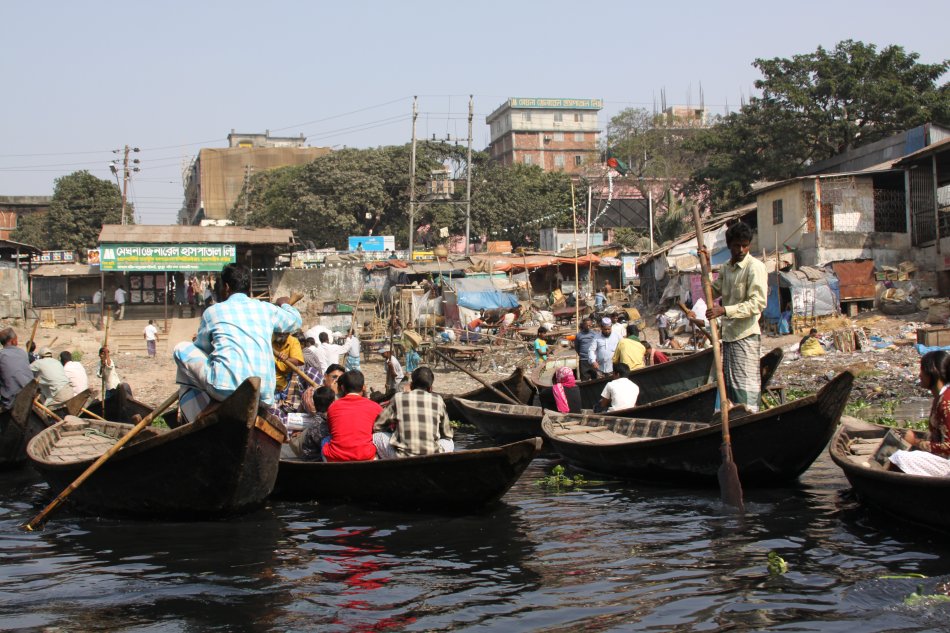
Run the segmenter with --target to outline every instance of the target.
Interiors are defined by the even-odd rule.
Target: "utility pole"
[[[244,202],[243,206],[244,218],[244,222],[246,225],[249,209],[249,200],[251,188],[251,178],[253,171],[253,166],[248,163],[245,168],[244,187]]]
[[[414,226],[416,162],[416,122],[418,114],[417,105],[417,96],[414,95],[412,113],[412,132],[411,155],[410,178],[409,224],[409,232],[408,241],[409,253],[408,258],[411,263],[413,258],[414,240]]]
[[[113,153],[123,152],[123,175],[121,191],[121,225],[127,224],[126,216],[128,183],[131,177],[131,173],[141,171],[137,165],[141,162],[138,158],[132,161],[133,166],[131,171],[129,165],[129,156],[130,152],[138,153],[141,150],[137,147],[131,148],[126,144],[122,150],[113,150]],[[110,167],[114,175],[118,178],[117,170],[114,164],[118,161],[113,161]]]
[[[473,105],[473,95],[470,95],[468,117],[468,134],[467,167],[466,200],[466,222],[465,245],[465,255],[470,255],[470,232],[471,210],[471,189],[472,167]]]

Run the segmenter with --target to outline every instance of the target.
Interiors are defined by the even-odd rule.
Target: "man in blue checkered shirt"
[[[222,271],[218,302],[204,311],[195,341],[176,344],[173,355],[177,365],[176,381],[180,386],[179,408],[187,420],[192,421],[214,400],[221,401],[233,393],[244,380],[252,376],[260,377],[260,401],[268,407],[274,403],[276,376],[271,340],[274,332],[291,332],[301,327],[302,321],[299,312],[282,297],[275,304],[249,298],[251,273],[247,266],[229,263]]]

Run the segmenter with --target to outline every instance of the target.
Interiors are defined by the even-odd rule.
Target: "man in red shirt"
[[[373,426],[377,417],[382,410],[381,406],[364,396],[365,386],[364,374],[357,370],[347,371],[337,382],[342,396],[331,404],[328,410],[328,422],[331,436],[324,443],[322,452],[325,462],[373,460],[376,456],[376,448],[373,442]]]

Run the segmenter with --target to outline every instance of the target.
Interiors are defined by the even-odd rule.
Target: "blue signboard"
[[[348,251],[353,252],[359,251],[366,252],[382,252],[390,250],[394,250],[394,236],[348,236]]]

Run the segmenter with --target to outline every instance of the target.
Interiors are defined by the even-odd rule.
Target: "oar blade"
[[[743,495],[737,468],[732,456],[731,447],[724,443],[721,448],[722,456],[722,463],[718,471],[718,478],[721,494],[721,499],[723,503],[735,508],[740,512],[744,512]]]

